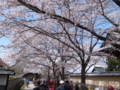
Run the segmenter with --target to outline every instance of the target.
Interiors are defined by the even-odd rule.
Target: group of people
[[[95,89],[91,89],[86,86],[86,84],[82,84],[81,87],[81,89],[79,87],[78,83],[76,83],[75,88],[75,90],[99,90],[101,89],[98,87],[93,88]],[[107,90],[114,90],[113,86],[109,86],[108,85]]]
[[[62,79],[59,83],[59,85],[56,89],[54,88],[55,82],[53,81],[46,82],[48,81],[44,82],[46,81],[42,82],[40,80],[36,80],[35,82],[34,80],[34,84],[36,87],[32,90],[73,90],[72,80],[71,83],[69,81],[65,81],[65,83]]]
[[[109,86],[108,85],[107,90],[114,90],[113,86]],[[101,90],[99,89],[101,88],[97,87],[93,90]]]
[[[72,81],[69,82],[68,80],[64,82],[62,79],[59,83],[59,86],[55,89],[54,84],[55,86],[55,82],[53,81],[48,81],[50,82],[46,81],[41,81],[38,79],[39,80],[34,80],[34,84],[36,87],[32,90],[93,90],[93,89],[88,88],[86,85],[87,84],[81,84],[81,88],[79,87],[79,83],[76,83],[75,87],[73,87],[73,85]],[[109,86],[108,85],[107,90],[113,90],[115,89],[111,86]],[[29,79],[27,79],[26,81],[27,87],[29,84]],[[99,90],[101,89],[99,87],[95,87],[97,88],[94,88],[94,90]]]
[[[73,90],[73,86],[72,81],[68,82],[70,81],[65,81],[65,84],[63,80],[61,80],[60,83],[59,88],[58,86],[56,90]]]

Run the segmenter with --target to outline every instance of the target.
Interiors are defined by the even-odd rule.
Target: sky
[[[3,45],[5,46],[8,45],[9,41],[10,42],[7,38],[3,37],[1,38],[0,39],[0,46]],[[4,58],[5,56],[5,52],[4,54],[1,50],[5,50],[4,49],[3,47],[0,47],[0,53],[0,58]]]

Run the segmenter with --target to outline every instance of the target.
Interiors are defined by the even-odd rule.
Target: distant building
[[[94,67],[92,71],[92,73],[95,72],[105,72],[104,68],[102,67]]]
[[[115,31],[112,32],[107,34],[107,36],[108,40],[103,43],[101,47],[98,51],[107,53],[108,54],[115,56],[117,59],[120,59],[120,54],[119,56],[120,52],[120,36],[119,32]],[[111,42],[109,44],[109,41],[113,41]]]
[[[24,78],[28,79],[32,81],[33,79],[40,78],[41,74],[35,73],[27,73],[23,75],[22,78]]]
[[[7,65],[3,62],[1,58],[0,59],[0,69],[7,69]]]

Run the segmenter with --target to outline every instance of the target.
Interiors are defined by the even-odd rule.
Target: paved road
[[[35,86],[34,86],[33,82],[30,82],[28,86],[29,87],[25,87],[25,90],[33,90]]]

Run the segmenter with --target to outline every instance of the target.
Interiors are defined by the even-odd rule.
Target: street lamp
[[[7,90],[8,83],[9,77],[9,75],[14,75],[16,73],[12,70],[6,69],[0,69],[0,90]]]

